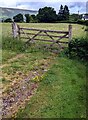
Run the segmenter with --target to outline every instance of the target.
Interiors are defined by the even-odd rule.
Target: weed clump
[[[75,38],[71,41],[69,42],[68,49],[66,49],[65,53],[67,53],[65,54],[71,58],[73,58],[77,59],[75,58],[82,60],[86,60],[87,62],[88,56],[88,38],[87,37],[85,38]]]

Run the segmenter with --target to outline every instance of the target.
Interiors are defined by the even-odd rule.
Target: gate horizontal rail
[[[23,28],[25,27],[19,29],[22,30],[20,29],[24,30],[28,30],[37,31],[46,32],[50,32],[59,33],[68,34],[70,32],[66,31],[62,31],[50,30],[44,30],[40,29],[28,28]]]
[[[48,42],[52,42],[52,40],[38,39],[36,38],[37,39],[33,39],[36,40]],[[58,41],[59,43],[63,43],[68,44],[68,42],[62,41]],[[26,37],[20,37],[24,39],[25,39],[25,38]],[[26,38],[27,39],[28,39],[30,38]],[[56,42],[57,42],[57,41],[56,40]]]
[[[52,37],[56,37],[61,38],[63,36],[59,36],[51,35]],[[35,35],[35,33],[25,33],[28,35]],[[40,34],[37,36],[48,36],[45,34]],[[26,34],[21,32],[20,32],[20,34]],[[67,36],[65,37],[63,38],[70,38]]]

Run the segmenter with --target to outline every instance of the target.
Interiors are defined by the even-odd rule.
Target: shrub
[[[88,20],[78,20],[77,23],[80,24],[88,26]]]
[[[6,18],[8,19],[4,20],[4,22],[12,22],[12,19],[10,18]]]
[[[88,58],[88,38],[80,38],[82,39],[78,38],[79,39],[76,38],[74,39],[70,42],[69,41],[68,49],[68,53],[70,58],[80,58],[82,60],[87,60]]]
[[[20,13],[18,14],[17,15],[13,17],[15,23],[16,22],[24,22],[23,14]]]
[[[57,19],[56,10],[55,12],[54,8],[50,7],[43,7],[45,8],[40,8],[37,15],[38,22],[51,23],[56,21]]]

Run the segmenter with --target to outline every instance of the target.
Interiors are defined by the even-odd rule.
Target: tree
[[[67,5],[65,5],[64,8],[64,18],[65,20],[69,20],[69,10]]]
[[[51,22],[55,22],[57,19],[56,10],[55,12],[54,8],[50,7],[43,7],[45,8],[40,8],[38,12],[37,17],[39,22],[46,22],[44,23]]]
[[[75,22],[80,19],[82,19],[82,14],[80,15],[76,14],[72,14],[70,15],[69,16],[69,20]]]
[[[61,4],[60,9],[58,15],[58,20],[68,20],[69,18],[69,10],[67,5],[64,6],[64,8]]]
[[[30,18],[29,14],[25,14],[26,19],[26,23],[29,23],[30,22]]]
[[[12,22],[12,19],[10,18],[6,18],[8,19],[4,20],[4,22]]]
[[[77,21],[78,19],[78,14],[71,14],[69,17],[70,21]]]
[[[35,22],[33,23],[38,22],[37,17],[36,15],[31,15],[32,19],[32,22]]]
[[[60,9],[58,15],[58,20],[64,20],[64,10],[62,5],[61,4]]]
[[[60,10],[63,10],[63,5],[61,5],[60,8]]]
[[[20,12],[18,15],[17,13],[17,15],[13,17],[15,23],[16,22],[23,22],[24,21],[23,16]]]

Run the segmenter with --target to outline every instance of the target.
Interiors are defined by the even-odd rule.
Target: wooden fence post
[[[69,35],[68,33],[69,39],[69,43],[71,41],[72,37],[72,25],[69,25],[68,27]]]
[[[17,38],[20,34],[20,29],[18,25],[14,22],[12,24],[12,30],[13,38]]]
[[[18,31],[18,36],[20,39],[20,27],[21,26],[17,25],[18,29],[17,33]]]

